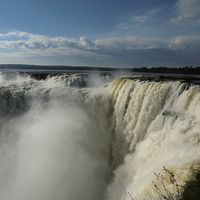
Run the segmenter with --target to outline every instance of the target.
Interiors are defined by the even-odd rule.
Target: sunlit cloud
[[[81,36],[81,37],[77,39],[64,37],[52,37],[41,35],[35,35],[30,33],[20,32],[8,32],[10,33],[0,34],[0,48],[3,49],[10,49],[21,50],[19,49],[36,50],[47,51],[55,49],[59,50],[58,51],[63,49],[72,51],[75,50],[85,51],[95,49],[95,45],[92,41],[87,39],[85,36]]]
[[[57,37],[53,37],[22,32],[11,32],[0,35],[0,55],[1,61],[14,56],[15,60],[17,60],[17,56],[20,60],[24,60],[32,58],[53,57],[57,60],[61,57],[65,56],[70,59],[77,60],[81,63],[94,65],[98,64],[102,65],[117,65],[122,64],[125,66],[133,64],[139,65],[140,64],[147,65],[163,63],[176,64],[185,62],[187,64],[193,58],[192,64],[198,64],[200,60],[197,55],[200,50],[200,36],[198,35],[177,36],[169,39],[163,38],[144,37],[132,36],[113,37],[105,38],[100,38],[93,40],[91,40],[83,36],[79,38]]]

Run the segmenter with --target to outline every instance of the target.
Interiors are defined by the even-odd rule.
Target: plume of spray
[[[66,88],[65,81],[37,81],[31,86],[28,79],[25,82],[18,84],[18,90],[27,90],[23,85],[29,84],[28,92],[23,93],[24,96],[29,95],[29,108],[22,113],[12,114],[8,112],[1,117],[3,121],[6,117],[7,121],[1,126],[0,145],[0,199],[5,200],[34,200],[64,200],[69,199],[74,200],[81,199],[90,200],[97,199],[102,199],[106,185],[110,175],[109,161],[110,151],[109,147],[110,139],[108,122],[110,109],[109,94],[105,93],[105,89],[93,90],[83,90]],[[12,86],[7,84],[6,89],[12,94]],[[18,103],[26,104],[28,102],[20,101]],[[13,104],[17,103],[13,100]]]

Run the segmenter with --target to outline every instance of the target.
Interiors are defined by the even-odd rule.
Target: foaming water
[[[133,198],[140,199],[143,197],[146,199],[159,199],[158,195],[152,188],[152,182],[155,178],[154,172],[160,172],[164,165],[170,169],[174,168],[175,173],[179,172],[178,182],[183,186],[190,181],[194,181],[194,177],[191,176],[195,171],[192,166],[198,171],[200,164],[200,146],[199,142],[200,132],[200,120],[199,116],[200,110],[200,90],[199,86],[193,86],[187,87],[187,84],[182,84],[179,82],[161,82],[135,81],[123,79],[114,81],[112,86],[114,107],[113,120],[113,126],[115,130],[115,134],[113,138],[113,153],[115,169],[112,183],[108,186],[107,199],[112,200],[117,199],[124,200],[131,197],[126,194],[131,194]],[[191,165],[190,170],[183,170],[184,166]],[[147,192],[147,190],[149,195],[145,196]],[[192,199],[198,199],[198,197]]]
[[[117,79],[110,83],[105,88],[101,78],[89,78],[89,84],[84,77],[77,75],[66,75],[55,77],[49,77],[45,80],[35,80],[29,77],[17,75],[13,77],[1,73],[0,78],[0,200],[68,200],[125,200],[130,199],[130,195],[136,199],[160,199],[154,189],[151,182],[155,180],[154,172],[160,172],[164,166],[173,171],[178,182],[184,189],[192,180],[195,184],[196,176],[200,171],[200,87],[196,85],[189,85],[185,83],[165,81],[165,82],[144,81],[125,79]],[[177,193],[168,182],[166,186],[173,193]],[[85,88],[87,84],[91,88]]]
[[[41,200],[64,200],[69,199],[73,200],[80,199],[90,200],[103,198],[105,188],[107,184],[110,174],[109,162],[110,151],[109,147],[110,139],[108,116],[110,111],[110,105],[107,92],[101,89],[93,91],[92,89],[84,90],[66,87],[65,82],[49,80],[45,81],[26,80],[9,84],[7,83],[1,88],[3,100],[6,104],[1,103],[1,111],[7,109],[7,112],[1,112],[2,123],[1,127],[0,156],[0,200],[30,200],[34,199]]]

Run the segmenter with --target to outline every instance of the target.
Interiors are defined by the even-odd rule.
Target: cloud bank
[[[43,61],[46,60],[44,64],[51,64],[51,59],[60,64],[88,65],[103,66],[136,66],[143,65],[141,66],[164,65],[200,65],[200,60],[198,53],[200,50],[200,35],[194,35],[178,36],[168,39],[164,38],[142,37],[130,36],[116,37],[102,38],[91,40],[83,36],[79,38],[57,37],[53,37],[22,32],[16,32],[0,33],[0,56],[1,60],[7,59],[9,64],[9,58],[15,57],[15,63],[19,57],[19,62],[28,59],[33,63],[36,58],[40,60],[43,56]]]

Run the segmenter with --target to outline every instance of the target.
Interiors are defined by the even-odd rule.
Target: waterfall
[[[157,193],[152,188],[152,182],[155,178],[154,172],[158,172],[162,170],[163,166],[173,170],[178,182],[182,187],[186,187],[189,181],[195,181],[195,175],[198,175],[200,167],[200,113],[200,89],[199,85],[188,85],[187,83],[173,82],[154,82],[125,79],[120,79],[113,82],[111,86],[112,94],[112,99],[114,110],[112,120],[113,127],[115,131],[112,140],[113,163],[115,167],[113,179],[107,190],[107,199],[112,200],[120,199],[121,200],[130,199],[129,195],[137,199],[155,199],[159,197]],[[187,199],[198,199],[199,195],[195,198],[191,197]]]
[[[0,83],[0,199],[3,200],[67,200],[65,199],[76,200],[81,199],[85,200],[102,199],[111,173],[109,165],[110,161],[110,135],[109,117],[111,109],[109,92],[104,88],[85,88],[69,87],[68,82],[69,78],[50,78],[46,80],[37,81],[26,77],[14,78],[8,80],[3,74],[2,80]]]
[[[161,176],[168,193],[176,195],[177,189],[172,183],[170,176],[171,171],[182,195],[190,195],[190,199],[194,200],[199,199],[199,188],[200,157],[200,86],[176,81],[145,81],[128,78],[115,79],[105,86],[99,78],[96,85],[94,79],[88,84],[87,79],[77,75],[68,76],[49,77],[45,80],[35,80],[28,76],[17,75],[13,77],[0,73],[0,200],[7,200],[80,200],[111,200],[148,199],[156,200],[160,197],[154,186],[161,187],[163,183],[157,178]],[[168,169],[170,173],[166,173]]]

